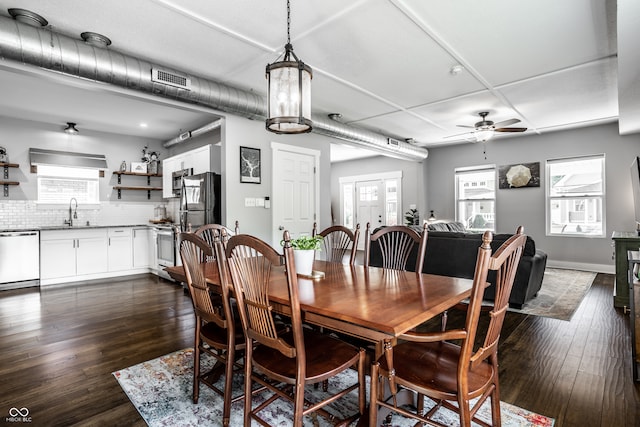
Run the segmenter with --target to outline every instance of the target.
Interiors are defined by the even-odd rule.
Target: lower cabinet
[[[108,271],[107,252],[107,231],[103,229],[92,229],[88,230],[64,230],[42,231],[40,244],[41,256],[41,282],[51,279],[104,273]]]
[[[153,263],[152,258],[154,254],[153,235],[152,231],[148,226],[128,227],[124,226],[81,229],[42,230],[40,236],[40,284],[45,286],[51,284],[98,279],[133,274],[143,273],[149,270]]]
[[[623,232],[613,231],[612,238],[614,242],[615,270],[616,272],[614,288],[614,297],[613,295],[614,306],[622,308],[626,311],[630,307],[628,278],[627,274],[628,268],[627,251],[637,251],[640,246],[640,237],[637,232]]]
[[[116,228],[108,228],[108,271],[118,271],[129,270],[133,268],[132,237],[132,231],[130,227],[120,227]]]
[[[132,238],[133,244],[133,268],[137,269],[140,268],[152,268],[154,251],[155,248],[153,240],[153,234],[151,229],[147,227],[141,227],[139,228],[133,228],[132,232],[133,234]]]

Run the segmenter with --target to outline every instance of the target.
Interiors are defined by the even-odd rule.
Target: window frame
[[[497,167],[494,165],[483,165],[479,166],[455,168],[454,173],[454,184],[455,206],[455,216],[456,220],[464,224],[465,228],[468,228],[467,219],[458,217],[463,214],[460,211],[460,204],[467,202],[482,202],[493,203],[493,225],[489,228],[483,228],[473,229],[474,233],[476,231],[480,232],[484,230],[488,230],[494,232],[497,230],[498,219],[497,214],[497,188],[498,184],[497,173]],[[460,187],[459,181],[461,176],[481,172],[491,172],[493,175],[493,198],[461,198],[459,189]],[[481,180],[481,182],[486,184],[486,180]]]
[[[39,206],[67,206],[72,198],[77,199],[79,203],[86,206],[100,206],[100,170],[91,168],[84,168],[69,166],[45,165],[38,165],[36,172],[36,189],[37,197],[36,204]],[[56,199],[43,197],[44,184],[43,180],[60,181],[79,181],[87,184],[85,192],[74,192],[70,190],[63,192],[64,196]],[[91,187],[95,191],[90,191]]]
[[[606,229],[606,156],[603,152],[599,154],[585,155],[551,159],[546,160],[545,169],[545,176],[546,180],[545,191],[545,228],[546,236],[555,237],[605,238],[607,236]],[[555,164],[566,164],[574,162],[586,161],[599,159],[601,163],[601,192],[588,191],[583,193],[573,193],[569,196],[565,195],[552,195],[552,166]],[[583,203],[591,199],[599,200],[599,213],[601,225],[601,230],[599,234],[595,234],[575,231],[564,232],[564,226],[561,232],[554,232],[552,225],[552,202],[557,201],[582,202],[582,210],[577,210],[574,212],[586,212],[585,207]],[[576,228],[580,226],[578,222]]]

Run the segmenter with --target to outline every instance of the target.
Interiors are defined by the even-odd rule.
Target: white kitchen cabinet
[[[153,234],[151,229],[146,227],[132,229],[133,237],[132,235],[133,249],[133,268],[148,268],[152,266],[155,247],[153,240]]]
[[[193,174],[198,174],[211,171],[211,145],[205,145],[205,146],[195,149],[190,152],[191,158],[189,159],[190,165],[193,169]]]
[[[174,197],[172,183],[172,173],[184,169],[192,169],[194,174],[197,174],[211,171],[211,145],[207,145],[173,156],[163,160],[163,198],[169,198]]]
[[[71,229],[63,230],[41,231],[40,256],[41,282],[45,283],[49,279],[63,278],[104,273],[108,271],[107,252],[107,231],[103,229],[90,229],[85,230]]]
[[[162,179],[163,187],[163,198],[170,198],[174,197],[173,190],[172,179],[172,175],[174,171],[179,170],[178,166],[179,162],[175,156],[163,160],[162,171],[163,175]]]
[[[46,233],[44,230],[41,234],[40,250],[41,254],[40,259],[40,264],[41,280],[63,277],[76,276],[76,249],[75,245],[76,239],[71,237],[62,239],[45,240]]]
[[[133,267],[132,229],[128,227],[108,228],[108,271],[112,272],[115,271],[131,270]]]

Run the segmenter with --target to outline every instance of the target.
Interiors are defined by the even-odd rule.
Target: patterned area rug
[[[542,286],[536,297],[526,303],[521,310],[511,309],[509,310],[521,313],[554,318],[569,321],[592,284],[596,276],[595,272],[582,271],[566,269],[546,268],[544,275]]]
[[[185,349],[112,373],[115,377],[133,404],[149,426],[220,426],[222,415],[222,398],[207,387],[201,385],[199,402],[196,406],[192,402],[193,349]],[[554,425],[554,420],[503,402],[501,404],[503,427],[549,427]],[[283,426],[291,425],[292,406],[280,399],[261,413],[272,425]],[[356,371],[348,371],[330,380],[330,388],[356,383],[357,379]],[[238,401],[232,405],[230,426],[241,426],[243,422],[243,401]],[[357,394],[353,393],[344,399],[345,403],[336,409],[341,413],[351,414],[357,411]],[[457,418],[451,411],[441,409],[439,413],[441,422],[450,426],[459,426]],[[234,378],[234,393],[242,393],[242,376],[237,374]],[[490,404],[485,404],[480,410],[480,417],[490,420]],[[393,426],[409,426],[414,424],[395,416],[392,420]],[[321,387],[317,390],[310,387],[309,394],[317,396],[322,395]],[[317,417],[320,426],[331,425],[321,417]],[[313,425],[313,418],[307,417],[304,426]],[[266,397],[264,392],[262,396],[254,396],[254,407],[258,400]],[[214,361],[209,357],[208,362]]]

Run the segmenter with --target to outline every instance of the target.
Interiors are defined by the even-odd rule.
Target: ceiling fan
[[[515,118],[510,119],[495,123],[487,119],[489,112],[484,111],[477,114],[481,117],[481,120],[472,126],[464,125],[456,125],[459,127],[475,129],[471,133],[475,140],[475,142],[484,142],[492,138],[495,132],[503,132],[507,133],[518,132],[525,132],[528,128],[520,127],[505,127],[520,122],[520,120]],[[445,138],[449,138],[465,134],[460,134],[447,137]]]

